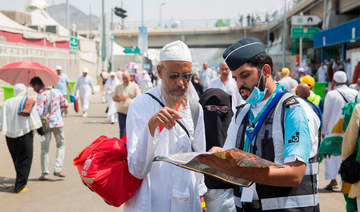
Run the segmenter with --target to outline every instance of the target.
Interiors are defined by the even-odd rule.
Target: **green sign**
[[[111,41],[114,41],[114,34],[112,32],[110,37]]]
[[[75,52],[78,51],[78,38],[73,36],[71,36],[70,39],[70,50],[71,52]]]
[[[122,51],[126,54],[139,54],[140,53],[140,49],[138,48],[126,48]]]
[[[295,28],[296,27],[292,28],[291,33],[292,38],[300,38],[309,37],[313,37],[314,34],[320,32],[321,30],[317,27],[311,27]]]

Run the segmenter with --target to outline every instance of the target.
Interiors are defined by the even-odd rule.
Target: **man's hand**
[[[226,159],[223,159],[213,154],[207,155],[200,155],[196,157],[199,159],[200,163],[204,164],[210,167],[232,176],[236,175],[237,174],[232,172],[235,170],[238,170],[242,168],[238,166],[235,159],[233,158],[229,152],[227,153],[226,154]],[[219,147],[216,147],[215,150],[218,150],[223,149]],[[211,152],[214,148],[214,147],[209,151]]]
[[[114,97],[113,96],[113,100],[116,102],[124,101],[129,97],[127,96],[122,96],[116,97],[118,96]]]
[[[173,128],[175,126],[176,122],[177,119],[181,119],[182,117],[176,110],[166,107],[164,107],[157,113],[153,116],[152,116],[148,122],[148,126],[151,134],[153,137],[155,132],[156,127],[157,127],[160,125],[164,126],[165,128],[169,130]]]
[[[222,148],[217,146],[213,146],[209,151],[210,152],[215,152],[213,153],[218,152],[226,151]]]

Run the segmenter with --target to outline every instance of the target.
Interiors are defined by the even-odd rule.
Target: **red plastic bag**
[[[142,180],[135,178],[130,172],[129,173],[127,159],[126,138],[126,134],[121,140],[117,138],[109,138],[105,136],[101,136],[84,149],[73,161],[73,163],[77,168],[83,182],[93,191],[99,195],[109,204],[118,207],[129,199],[135,192],[140,185]]]
[[[75,102],[74,103],[74,109],[77,114],[79,111],[79,99],[76,98]]]

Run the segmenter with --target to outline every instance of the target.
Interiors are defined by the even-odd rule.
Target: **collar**
[[[49,87],[45,86],[38,92],[41,93],[42,93],[49,89]]]

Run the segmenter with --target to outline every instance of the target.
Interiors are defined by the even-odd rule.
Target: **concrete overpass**
[[[267,35],[266,30],[268,29],[265,27],[247,27],[224,27],[202,28],[182,28],[160,29],[152,29],[148,30],[148,48],[160,48],[168,43],[176,40],[180,40],[184,42],[191,48],[225,48],[246,36],[248,37],[251,36],[257,37],[266,43],[266,39]],[[137,46],[138,42],[138,30],[123,30],[119,31],[114,31],[114,39],[117,44],[126,48]]]

